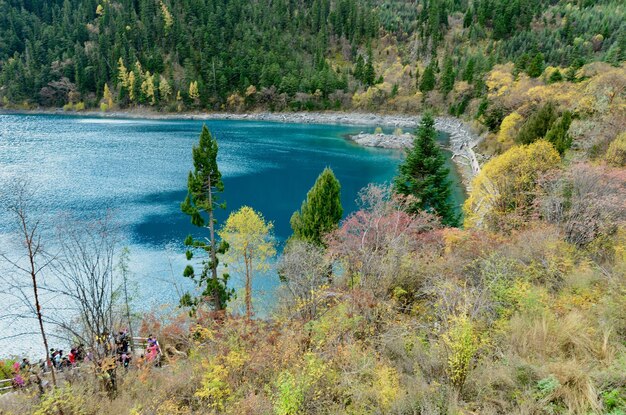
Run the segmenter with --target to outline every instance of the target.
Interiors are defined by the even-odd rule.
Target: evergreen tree
[[[431,91],[435,88],[435,83],[436,83],[433,65],[431,64],[425,69],[423,74],[421,78],[420,87],[420,91],[424,93]]]
[[[318,177],[314,185],[307,194],[306,200],[302,203],[300,211],[296,211],[292,216],[290,222],[293,232],[293,238],[315,244],[321,247],[325,245],[323,239],[324,235],[328,233],[337,227],[343,213],[340,197],[340,184],[331,169],[327,167]]]
[[[420,72],[419,67],[416,68],[415,79],[415,86],[418,90],[420,87]]]
[[[474,79],[475,65],[476,65],[474,57],[470,57],[467,62],[463,73],[463,80],[471,84],[473,83]]]
[[[529,144],[534,142],[539,139],[544,137],[554,122],[557,116],[553,102],[549,102],[531,114],[527,120],[520,129],[517,136],[516,141],[521,144]]]
[[[441,75],[440,88],[443,94],[446,95],[454,88],[455,77],[455,73],[453,64],[452,60],[448,56],[445,60],[443,71],[443,74]]]
[[[549,80],[548,78],[549,83],[554,83],[561,82],[563,79],[563,77],[559,69],[557,69],[550,75]]]
[[[368,50],[368,58],[364,69],[363,80],[366,85],[370,86],[375,84],[375,78],[376,74],[373,65],[373,56],[371,46]]]
[[[445,158],[436,141],[437,132],[434,126],[434,120],[431,114],[425,113],[422,119],[412,146],[407,152],[406,158],[399,168],[399,173],[394,182],[394,191],[398,194],[416,198],[410,205],[408,212],[413,213],[424,211],[435,213],[440,217],[443,224],[454,226],[458,226],[458,218],[450,201],[451,190],[448,178],[449,170],[445,166]]]
[[[474,17],[473,11],[469,6],[464,16],[463,27],[465,28],[469,28],[472,24]]]
[[[192,259],[196,250],[205,253],[209,258],[202,261],[202,270],[198,276],[192,265],[187,265],[184,271],[184,276],[190,278],[203,290],[200,298],[193,298],[187,292],[180,301],[183,306],[191,306],[193,311],[199,305],[203,298],[210,297],[215,311],[223,311],[233,292],[227,288],[228,274],[217,275],[218,261],[217,254],[226,252],[227,247],[226,243],[217,244],[215,232],[215,223],[214,212],[216,208],[225,208],[224,204],[218,203],[220,195],[224,189],[222,178],[217,163],[218,144],[204,124],[203,126],[198,145],[192,148],[194,171],[188,174],[188,193],[184,201],[181,205],[181,210],[191,217],[192,224],[209,230],[208,243],[205,238],[195,239],[190,235],[185,239],[185,244],[188,248],[186,255],[188,260]]]
[[[365,64],[362,55],[359,54],[356,61],[355,68],[353,74],[354,78],[362,82],[363,82],[364,76],[364,68]]]
[[[571,112],[565,111],[559,120],[556,121],[545,135],[545,139],[554,145],[555,148],[562,156],[565,151],[571,147],[572,139],[568,132],[572,119]]]
[[[527,74],[531,77],[535,78],[539,77],[542,73],[544,68],[544,57],[542,53],[537,53],[530,62],[527,69]]]

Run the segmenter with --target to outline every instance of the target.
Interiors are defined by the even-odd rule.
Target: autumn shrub
[[[606,159],[609,164],[619,167],[623,167],[626,166],[626,132],[621,134],[611,142],[605,156]]]
[[[37,406],[34,410],[33,415],[57,415],[61,413],[68,415],[80,415],[95,414],[95,412],[87,412],[85,398],[70,386],[68,385],[63,387],[52,390],[44,395]]]
[[[479,174],[472,182],[472,191],[464,204],[465,222],[465,227],[483,227],[496,230],[504,230],[518,227],[527,222],[532,212],[535,199],[537,183],[541,174],[558,166],[560,159],[558,153],[551,144],[545,141],[540,141],[526,146],[513,147],[503,154],[487,162]]]
[[[450,326],[442,336],[447,352],[447,372],[450,383],[456,388],[460,390],[463,386],[471,368],[472,361],[478,349],[480,340],[476,331],[475,325],[469,317],[464,314],[453,316],[450,322]]]
[[[8,360],[4,360],[0,361],[0,380],[9,379],[13,378],[14,376],[14,371],[13,366],[15,362],[15,360],[7,359]]]
[[[580,247],[584,247],[600,236],[609,235],[617,231],[617,227],[626,217],[626,189],[620,176],[602,168],[584,164],[578,164],[554,178],[547,180],[544,185],[546,196],[541,199],[542,213],[548,221],[559,224],[565,236],[566,241]]]
[[[413,255],[426,239],[430,238],[430,233],[440,227],[435,216],[425,213],[414,215],[406,213],[403,208],[405,202],[394,197],[389,187],[370,185],[359,194],[359,204],[361,209],[347,217],[339,228],[330,235],[328,241],[330,255],[344,265],[345,273],[344,277],[348,284],[376,292],[382,295],[388,295],[395,286],[396,277],[402,274],[401,268],[415,259]]]
[[[330,301],[326,292],[329,287],[329,271],[331,263],[322,248],[309,242],[293,240],[286,247],[277,264],[277,269],[282,285],[278,291],[280,300],[279,304],[282,314],[292,317],[298,315],[306,321],[315,318],[318,314]]]

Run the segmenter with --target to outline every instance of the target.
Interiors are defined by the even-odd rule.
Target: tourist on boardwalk
[[[159,363],[161,351],[160,346],[157,340],[150,334],[147,341],[146,358],[147,362],[152,362],[156,365],[160,364]]]

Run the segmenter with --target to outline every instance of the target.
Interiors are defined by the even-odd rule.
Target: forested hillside
[[[546,66],[561,67],[560,79],[575,80],[575,71],[590,61],[605,61],[616,66],[626,58],[626,22],[624,6],[618,1],[490,0],[400,1],[332,0],[253,2],[238,0],[52,0],[4,0],[0,2],[0,100],[4,106],[40,106],[73,109],[145,106],[168,110],[211,109],[243,110],[261,107],[273,110],[347,108],[360,105],[351,101],[354,95],[386,82],[390,85],[372,92],[378,104],[403,96],[418,102],[410,107],[414,109],[432,91],[442,92],[446,101],[436,100],[429,105],[462,115],[472,99],[485,96],[485,75],[497,64],[515,62],[515,72],[527,72],[533,79],[542,75]],[[394,42],[399,63],[407,69],[404,81],[386,75],[389,42]],[[462,97],[446,97],[460,81],[469,85]]]

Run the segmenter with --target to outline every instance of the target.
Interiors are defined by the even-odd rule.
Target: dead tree
[[[59,260],[55,262],[54,268],[57,279],[51,289],[66,297],[69,312],[56,323],[85,345],[90,346],[99,361],[111,352],[109,338],[117,322],[116,315],[118,303],[118,286],[115,273],[115,261],[118,243],[118,231],[108,216],[105,220],[90,222],[80,222],[69,220],[59,228],[58,243],[60,250]]]
[[[40,297],[40,281],[42,272],[55,261],[55,257],[46,253],[43,246],[42,239],[41,219],[35,214],[36,198],[26,181],[15,184],[8,192],[9,196],[4,200],[4,206],[13,217],[15,221],[15,233],[19,238],[25,254],[21,259],[11,258],[7,253],[0,253],[0,257],[9,264],[17,272],[17,277],[13,281],[12,288],[18,291],[22,300],[35,315],[39,324],[39,328],[46,354],[46,364],[50,367],[53,384],[56,388],[57,382],[54,367],[51,363],[47,336],[45,329]],[[29,278],[33,293],[32,297],[28,296],[24,290],[23,278]]]

